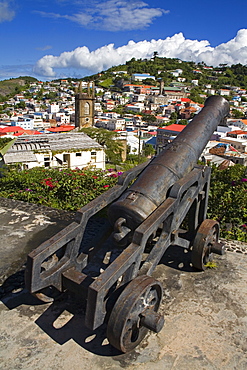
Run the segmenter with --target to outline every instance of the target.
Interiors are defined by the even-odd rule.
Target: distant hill
[[[149,74],[156,77],[156,80],[162,79],[167,86],[176,79],[171,72],[177,70],[183,70],[179,78],[185,78],[186,83],[190,83],[190,81],[195,79],[198,80],[198,86],[201,87],[207,84],[211,84],[212,87],[218,89],[223,87],[236,86],[247,89],[247,65],[243,65],[239,64],[228,66],[225,64],[221,64],[217,67],[208,66],[203,62],[199,63],[191,62],[187,62],[174,58],[161,58],[156,55],[156,56],[148,60],[146,59],[137,59],[133,58],[122,65],[112,67],[107,70],[101,72],[90,76],[84,77],[83,80],[87,81],[94,80],[95,83],[103,86],[102,81],[108,80],[108,85],[114,84],[119,79],[123,79],[130,80],[132,73],[142,73]],[[124,71],[128,73],[121,75],[121,71]],[[115,72],[120,72],[120,75],[119,75]]]
[[[39,81],[35,78],[27,76],[22,76],[24,77],[14,78],[7,80],[0,81],[0,97],[5,97],[8,95],[12,95],[12,94],[21,92],[25,87],[27,85],[30,83]]]

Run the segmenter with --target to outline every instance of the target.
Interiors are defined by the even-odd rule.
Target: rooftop
[[[175,124],[171,124],[171,125],[163,127],[159,127],[159,129],[165,130],[167,131],[171,131],[180,132],[187,126],[185,125]]]
[[[42,152],[47,151],[58,151],[75,149],[82,150],[102,148],[100,144],[99,144],[84,133],[70,133],[62,134],[56,133],[58,134],[49,134],[31,135],[19,136],[15,142],[4,156],[4,160],[7,165],[16,161],[16,156],[18,156],[18,162],[20,162],[20,155],[22,161],[31,161],[36,160],[34,153],[38,151]]]

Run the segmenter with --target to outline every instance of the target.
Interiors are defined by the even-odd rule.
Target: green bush
[[[4,170],[0,179],[0,196],[2,197],[34,203],[60,209],[71,210],[77,210],[104,192],[111,187],[115,185],[117,178],[120,173],[113,172],[111,169],[107,171],[93,170],[47,169],[37,167],[29,170],[19,171],[9,168]]]
[[[117,179],[121,172],[117,172],[111,169],[105,171],[95,170],[48,169],[37,167],[29,170],[19,171],[15,168],[8,167],[1,171],[3,176],[0,179],[0,197],[9,198],[43,205],[55,208],[74,211],[80,208],[116,184]],[[240,165],[236,165],[223,170],[213,166],[208,204],[208,213],[207,217],[219,221],[221,226],[221,237],[247,242],[247,170],[245,166]]]
[[[212,168],[210,191],[208,207],[208,217],[219,221],[221,226],[221,236],[228,239],[232,239],[247,242],[247,167],[238,164],[221,171],[219,168],[215,167]]]

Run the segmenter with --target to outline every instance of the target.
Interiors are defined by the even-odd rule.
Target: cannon
[[[229,112],[229,103],[221,96],[211,96],[205,102],[204,107],[172,142],[157,156],[149,161],[123,173],[114,187],[77,211],[74,222],[43,243],[28,255],[25,274],[26,286],[31,293],[44,300],[50,297],[47,292],[54,290],[58,292],[70,291],[86,303],[85,316],[85,325],[93,331],[105,323],[109,343],[122,352],[132,351],[142,340],[149,329],[157,334],[164,326],[164,317],[158,312],[163,292],[162,284],[151,276],[169,247],[177,246],[191,251],[191,263],[196,270],[204,271],[213,253],[224,254],[224,245],[219,242],[219,223],[206,218],[211,168],[197,163],[203,150],[216,128]],[[103,213],[103,217],[97,217]]]

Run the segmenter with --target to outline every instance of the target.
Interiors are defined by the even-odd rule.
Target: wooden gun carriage
[[[168,247],[177,246],[191,251],[191,261],[195,269],[203,270],[213,253],[223,254],[225,248],[219,241],[219,223],[206,217],[210,177],[210,167],[197,165],[198,160],[211,135],[229,112],[229,103],[221,96],[212,96],[206,100],[204,107],[174,140],[156,157],[149,162],[140,165],[122,175],[115,186],[76,212],[75,221],[27,255],[26,285],[30,292],[40,297],[50,286],[61,292],[67,290],[72,291],[86,301],[85,325],[93,331],[104,323],[107,323],[107,338],[112,345],[123,352],[128,352],[137,346],[149,330],[158,332],[163,328],[164,318],[158,312],[163,292],[161,283],[153,278],[152,274]],[[99,212],[107,207],[108,215],[103,227],[95,226],[92,239],[85,237],[86,229]]]

